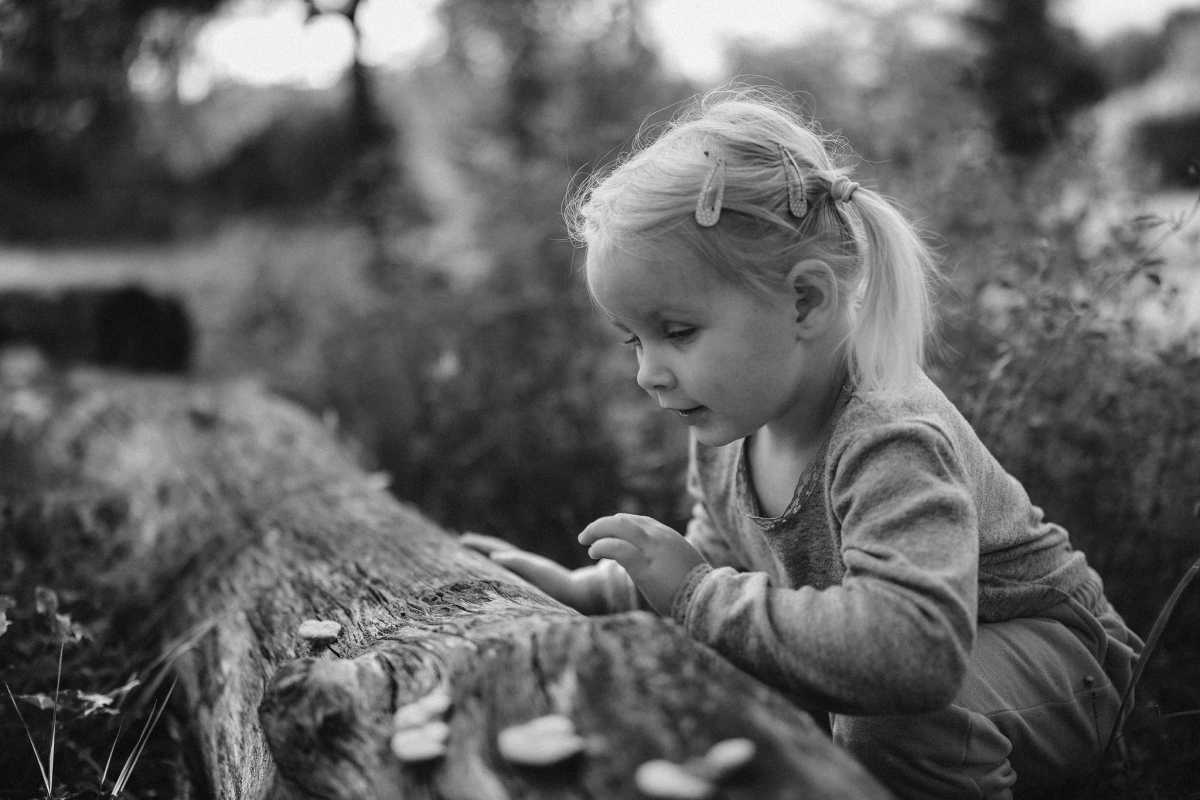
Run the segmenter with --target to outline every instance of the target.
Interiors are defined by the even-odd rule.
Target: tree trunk
[[[476,554],[385,491],[384,480],[359,470],[326,424],[246,383],[206,386],[164,380],[75,375],[68,390],[49,394],[42,429],[29,447],[38,474],[106,492],[113,540],[107,544],[138,579],[133,596],[153,599],[153,625],[166,644],[214,797],[422,798],[635,797],[634,770],[649,758],[687,761],[723,738],[748,737],[758,745],[755,759],[721,785],[722,796],[750,798],[885,797],[878,784],[784,696],[752,679],[682,633],[674,624],[643,612],[587,619]],[[552,767],[522,767],[507,762],[498,751],[497,734],[504,728],[553,711],[568,716],[586,742],[586,752]],[[438,687],[450,695],[448,752],[426,764],[403,764],[390,750],[394,711]],[[300,623],[311,618],[340,622],[341,634],[332,645],[315,647],[297,634]]]

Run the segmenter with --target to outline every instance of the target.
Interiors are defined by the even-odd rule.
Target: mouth
[[[689,416],[697,414],[705,409],[702,405],[689,408],[682,408],[670,409],[683,418],[688,418]]]

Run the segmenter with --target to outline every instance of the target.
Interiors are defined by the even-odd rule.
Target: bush
[[[1200,149],[1196,144],[1200,139],[1200,109],[1175,115],[1147,118],[1136,125],[1133,132],[1134,147],[1139,154],[1157,173],[1164,186],[1191,187],[1200,184]]]

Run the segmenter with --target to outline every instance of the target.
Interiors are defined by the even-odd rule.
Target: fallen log
[[[171,380],[76,373],[65,390],[41,390],[39,403],[26,401],[25,435],[5,438],[5,457],[45,486],[88,486],[106,497],[106,552],[116,553],[171,660],[211,791],[217,798],[461,798],[465,800],[547,797],[640,797],[633,776],[651,758],[686,763],[719,741],[742,736],[756,745],[752,761],[720,782],[721,796],[748,798],[874,798],[888,794],[789,700],[689,639],[673,624],[645,612],[585,618],[478,555],[386,491],[384,481],[359,469],[325,424],[250,384],[193,385]],[[582,752],[547,766],[520,765],[505,758],[496,743],[502,730],[549,713],[568,717],[580,738]],[[392,750],[396,710],[432,694],[446,695],[444,753],[425,762],[404,762]],[[303,638],[299,628],[308,618],[338,623],[336,638]]]

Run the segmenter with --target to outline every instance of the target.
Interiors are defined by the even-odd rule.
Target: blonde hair
[[[932,258],[920,235],[888,199],[871,190],[848,182],[849,170],[834,163],[835,140],[819,133],[779,100],[759,89],[710,92],[654,139],[586,181],[568,202],[566,218],[573,239],[586,247],[588,267],[615,257],[653,257],[708,264],[729,283],[756,292],[784,291],[789,268],[804,258],[819,258],[828,264],[837,278],[839,297],[845,299],[852,323],[844,345],[851,378],[863,389],[899,389],[914,377],[922,365],[931,319],[928,284],[932,273]],[[695,214],[701,188],[713,171],[716,157],[723,161],[724,191],[719,222],[709,228],[698,224]],[[788,180],[780,148],[789,153],[800,169],[807,210],[799,220],[789,213]]]

